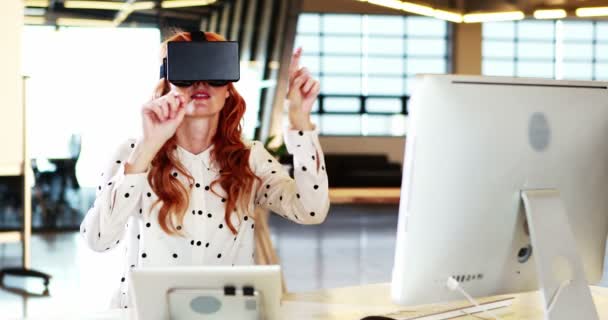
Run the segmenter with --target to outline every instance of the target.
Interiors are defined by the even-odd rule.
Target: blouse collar
[[[178,145],[176,149],[179,157],[184,160],[195,161],[202,161],[206,168],[211,169],[217,169],[214,163],[210,165],[210,158],[211,152],[214,146],[215,145],[210,145],[207,149],[197,154],[193,154],[184,148]]]

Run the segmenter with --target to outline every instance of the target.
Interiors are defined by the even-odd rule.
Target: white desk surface
[[[285,319],[296,320],[312,319],[333,320],[356,320],[369,315],[386,315],[390,313],[392,317],[398,317],[402,318],[419,316],[437,311],[451,309],[465,304],[460,302],[429,306],[405,307],[390,303],[390,283],[368,285],[341,288],[302,293],[287,293],[282,300],[282,307]],[[522,320],[543,319],[543,313],[540,307],[540,295],[536,292],[525,293],[488,298],[479,301],[493,300],[500,298],[511,297],[515,298],[512,306],[494,311],[504,320]],[[44,320],[55,319],[106,320],[129,320],[129,310],[120,310],[116,309],[89,315],[66,315],[55,318],[44,317]],[[591,286],[591,289],[600,319],[608,320],[608,288]],[[42,318],[27,318],[26,320],[42,320]],[[480,319],[479,318],[463,317],[457,319]]]

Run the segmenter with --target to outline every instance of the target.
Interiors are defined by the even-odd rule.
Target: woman
[[[156,87],[153,98],[142,107],[143,135],[140,139],[130,139],[121,145],[102,173],[93,207],[88,211],[81,226],[81,232],[90,247],[97,251],[109,250],[126,240],[127,262],[111,306],[125,308],[132,305],[126,275],[129,269],[137,267],[192,265],[254,265],[254,206],[262,206],[299,224],[318,224],[323,222],[329,209],[328,184],[323,155],[314,126],[310,121],[310,110],[319,92],[319,83],[311,77],[307,70],[298,66],[301,50],[297,50],[293,56],[289,71],[290,87],[288,92],[290,128],[285,134],[285,141],[288,151],[294,155],[295,181],[258,141],[244,141],[241,136],[241,121],[245,112],[245,102],[231,83],[222,84],[199,81],[188,87],[178,87],[162,79]],[[171,37],[168,41],[191,41],[190,33],[182,32]],[[205,35],[208,41],[225,41],[221,36],[206,31]],[[161,58],[166,56],[166,41],[162,46]]]

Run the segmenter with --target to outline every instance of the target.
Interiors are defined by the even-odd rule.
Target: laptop
[[[143,320],[202,320],[230,319],[259,320],[278,320],[282,291],[280,266],[276,265],[268,266],[191,266],[133,269],[130,273],[130,289],[133,294],[134,299],[136,319]]]

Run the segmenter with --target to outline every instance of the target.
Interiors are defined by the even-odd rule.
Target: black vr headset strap
[[[203,31],[192,31],[191,33],[190,31],[191,37],[191,41],[196,42],[202,42],[207,41],[205,34]]]
[[[190,33],[191,37],[191,41],[196,42],[202,42],[207,41],[205,34],[203,31],[193,31],[191,32]],[[167,74],[166,69],[167,62],[167,58],[163,58],[163,62],[161,66],[160,67],[160,78],[166,78]]]
[[[163,62],[160,67],[160,78],[165,78],[166,80],[166,73],[167,57],[163,58]]]

